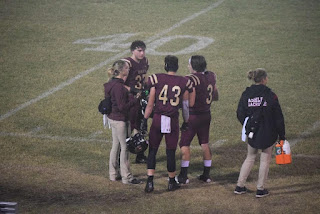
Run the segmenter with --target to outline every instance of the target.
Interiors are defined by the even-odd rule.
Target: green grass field
[[[320,112],[320,2],[316,0],[289,0],[285,1],[273,0],[182,0],[132,0],[92,0],[44,1],[0,0],[0,201],[18,202],[19,213],[318,213],[320,206]],[[175,192],[166,192],[167,180],[165,150],[163,145],[158,154],[154,194],[144,194],[144,184],[135,186],[108,181],[108,163],[111,144],[111,132],[102,126],[102,117],[96,108],[100,100],[104,96],[102,84],[107,81],[106,70],[115,60],[129,55],[129,45],[135,38],[146,41],[151,74],[163,72],[163,59],[166,54],[176,54],[179,58],[181,76],[188,74],[187,65],[190,56],[196,54],[204,55],[208,63],[208,69],[216,72],[218,79],[217,86],[220,93],[220,101],[213,103],[210,142],[213,153],[213,167],[211,173],[214,182],[209,184],[200,183],[196,178],[202,171],[202,161],[201,150],[195,140],[192,145],[192,158],[189,172],[190,184]],[[276,165],[274,156],[271,164],[267,186],[271,195],[262,199],[256,199],[255,194],[259,160],[257,160],[246,185],[250,190],[248,194],[238,196],[233,193],[241,165],[246,155],[246,145],[240,140],[241,128],[235,113],[238,101],[243,90],[252,83],[246,79],[247,72],[258,67],[266,68],[269,76],[269,86],[278,95],[285,118],[287,139],[292,145],[293,163],[285,166]],[[146,166],[134,164],[135,155],[131,155],[131,167],[133,174],[146,182]],[[178,148],[177,153],[177,170],[180,165]]]

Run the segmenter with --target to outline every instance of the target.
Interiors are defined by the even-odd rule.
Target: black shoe
[[[257,198],[261,198],[266,196],[270,194],[269,193],[268,190],[264,189],[265,190],[257,190],[256,195]]]
[[[198,179],[204,182],[209,183],[212,181],[210,177],[211,176],[206,176],[202,174],[202,175],[199,176]]]
[[[175,180],[172,182],[169,181],[168,186],[168,191],[175,191],[175,190],[180,188],[180,186]]]
[[[138,179],[134,178],[130,181],[128,182],[131,184],[138,184],[143,183]]]
[[[154,186],[153,181],[147,181],[145,189],[145,192],[148,193],[152,192],[154,190]]]
[[[185,176],[185,177],[180,175],[176,177],[176,181],[180,184],[188,184],[189,182],[189,180],[187,176]]]
[[[147,163],[147,157],[146,156],[142,156],[138,157],[137,155],[136,159],[136,163],[139,164]]]
[[[240,194],[238,195],[245,194],[247,191],[246,187],[244,187],[236,186],[236,189],[234,191],[235,194]]]

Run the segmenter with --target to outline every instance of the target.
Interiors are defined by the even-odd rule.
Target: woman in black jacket
[[[256,83],[249,87],[243,92],[238,105],[237,114],[238,119],[242,125],[245,123],[248,137],[248,151],[247,156],[241,168],[236,188],[234,192],[236,194],[241,194],[246,193],[245,183],[254,163],[259,148],[262,150],[260,160],[259,175],[257,187],[256,197],[260,198],[270,194],[264,187],[268,174],[272,151],[273,146],[279,137],[279,140],[285,140],[285,130],[284,119],[278,98],[272,90],[266,86],[268,79],[266,71],[263,69],[259,68],[248,73],[248,79],[253,81]],[[253,129],[255,130],[248,130],[249,126],[254,118],[251,117],[254,115],[254,117],[258,116],[258,126]],[[263,106],[260,105],[263,101]]]

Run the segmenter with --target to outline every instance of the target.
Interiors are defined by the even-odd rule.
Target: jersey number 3
[[[141,90],[143,87],[143,83],[145,79],[146,74],[141,74],[143,75],[137,75],[135,79],[136,81],[136,83],[135,88],[139,90]]]
[[[213,94],[213,87],[210,83],[207,88],[208,94],[209,92],[209,96],[206,100],[206,103],[209,104],[212,102]]]

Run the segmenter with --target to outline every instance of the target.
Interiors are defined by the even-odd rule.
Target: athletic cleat
[[[138,184],[142,183],[141,180],[134,178],[130,181],[129,180],[129,184]]]
[[[265,190],[257,190],[256,195],[257,198],[261,198],[266,196],[270,194],[269,193],[268,190],[264,189]]]
[[[199,178],[198,179],[204,182],[209,183],[212,181],[210,177],[211,176],[207,176],[201,175],[197,177]]]
[[[145,192],[148,193],[152,192],[154,190],[154,186],[153,181],[147,181],[145,189]]]
[[[189,182],[189,181],[188,177],[184,177],[179,175],[180,176],[176,176],[175,179],[179,184],[188,184]]]
[[[180,188],[180,185],[175,181],[173,182],[168,182],[168,191],[174,191]]]
[[[239,195],[244,194],[248,191],[247,190],[246,187],[244,187],[236,186],[236,190],[235,188],[234,193]]]

